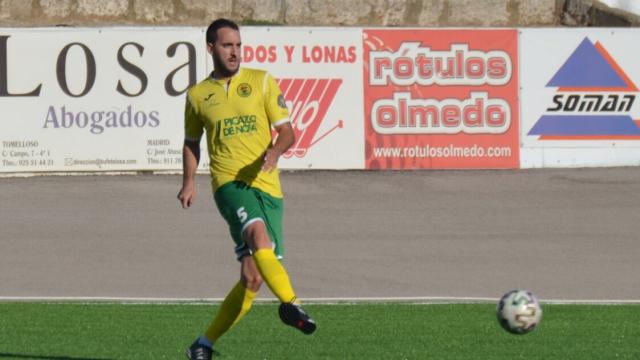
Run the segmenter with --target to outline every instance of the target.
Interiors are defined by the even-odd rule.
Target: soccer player
[[[277,84],[270,74],[264,71],[241,67],[241,39],[238,25],[228,19],[217,19],[211,23],[206,32],[207,48],[213,59],[214,71],[204,80],[188,90],[185,111],[185,139],[183,149],[183,185],[177,196],[183,208],[190,208],[195,198],[195,176],[200,156],[199,145],[202,134],[206,134],[214,199],[220,213],[229,225],[241,271],[240,280],[231,290],[222,303],[218,312],[202,336],[196,339],[187,351],[188,359],[207,360],[218,353],[212,349],[215,342],[245,315],[264,281],[280,301],[279,314],[283,322],[307,334],[315,332],[316,324],[301,308],[286,271],[280,261],[283,253],[282,238],[283,197],[277,167],[278,158],[296,141],[283,96]],[[272,127],[278,135],[273,141]]]

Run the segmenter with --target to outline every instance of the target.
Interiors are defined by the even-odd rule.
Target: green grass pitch
[[[306,336],[282,324],[277,315],[277,304],[255,304],[242,322],[223,337],[216,346],[223,359],[529,359],[640,359],[640,305],[543,305],[543,318],[539,328],[528,335],[512,335],[501,329],[496,320],[494,304],[309,304],[304,307],[317,321],[318,329],[314,335]],[[183,351],[205,327],[217,309],[217,304],[174,304],[24,303],[0,303],[0,360],[17,359],[88,360],[184,359]]]

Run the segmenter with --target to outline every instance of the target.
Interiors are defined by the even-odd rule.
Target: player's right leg
[[[209,341],[213,344],[226,332],[233,326],[240,321],[245,314],[249,311],[260,288],[262,281],[261,277],[257,269],[252,257],[247,255],[241,259],[241,280],[227,296],[221,305],[217,315],[208,328],[205,335]]]
[[[210,360],[220,355],[219,353],[214,350],[210,347],[206,345],[201,344],[200,339],[196,339],[196,341],[187,349],[186,354],[187,358],[191,360]]]
[[[241,258],[241,279],[225,298],[219,310],[203,336],[197,339],[186,352],[189,359],[208,360],[216,353],[213,349],[214,343],[233,326],[240,321],[243,316],[248,312],[262,283],[262,279],[253,259],[249,254]]]

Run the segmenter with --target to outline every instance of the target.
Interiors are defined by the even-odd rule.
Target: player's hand
[[[276,169],[278,160],[282,153],[278,150],[274,148],[269,148],[265,153],[263,160],[263,164],[261,170],[266,172],[270,172]]]
[[[184,209],[188,209],[193,203],[195,199],[195,186],[193,185],[183,185],[182,189],[178,193],[177,197],[183,208]]]

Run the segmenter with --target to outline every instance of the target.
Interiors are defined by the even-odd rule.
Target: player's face
[[[239,31],[226,27],[217,30],[217,39],[214,44],[208,43],[208,50],[212,55],[214,63],[214,71],[223,78],[230,77],[238,71],[241,60],[241,40]]]

